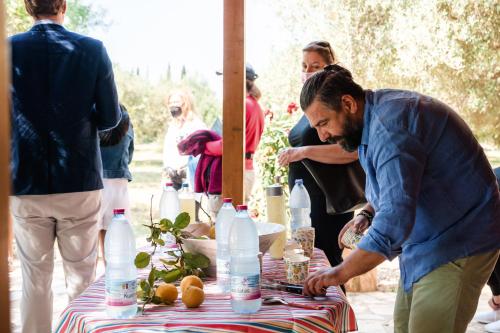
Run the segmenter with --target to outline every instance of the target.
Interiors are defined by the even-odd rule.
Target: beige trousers
[[[90,283],[95,279],[97,235],[97,226],[101,197],[101,190],[96,191],[42,195],[10,196],[10,203],[11,211],[14,218],[14,233],[23,276],[21,306],[21,324],[23,333],[51,333],[53,295],[51,287],[54,264],[54,242],[56,238],[62,256],[68,297],[72,300],[85,290]]]

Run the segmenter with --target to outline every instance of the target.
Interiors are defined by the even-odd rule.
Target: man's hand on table
[[[339,266],[321,269],[309,275],[304,284],[304,288],[303,292],[305,296],[322,296],[326,294],[326,290],[329,286],[336,285],[340,285],[346,282],[341,276],[342,271]]]
[[[322,269],[310,274],[304,283],[304,295],[309,296],[316,296],[325,295],[326,289],[330,286],[337,286],[346,283],[349,279],[367,272],[375,267],[384,261],[385,257],[379,253],[366,251],[362,249],[358,248],[350,253],[340,265],[330,268]]]

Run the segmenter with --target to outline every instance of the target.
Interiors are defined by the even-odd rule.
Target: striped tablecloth
[[[323,310],[313,310],[291,307],[284,305],[263,305],[258,313],[251,315],[240,315],[233,312],[230,303],[230,297],[218,293],[215,280],[211,279],[205,282],[205,301],[198,309],[186,309],[179,298],[173,306],[147,306],[144,314],[131,319],[112,319],[106,318],[104,301],[105,295],[104,276],[97,280],[81,295],[70,303],[61,315],[60,320],[56,328],[56,332],[80,332],[90,333],[113,332],[245,332],[249,333],[272,332],[349,332],[357,329],[354,313],[341,290],[336,287],[329,287],[327,297],[320,299],[312,299],[279,291],[262,289],[262,296],[281,296],[290,301],[324,306]],[[273,260],[266,254],[263,261],[263,278],[285,280],[283,260]],[[329,266],[329,262],[321,250],[316,249],[310,266],[310,271]]]

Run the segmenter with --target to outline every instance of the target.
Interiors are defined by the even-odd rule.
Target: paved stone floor
[[[348,299],[355,312],[358,321],[359,333],[382,333],[393,332],[392,315],[395,298],[396,294],[395,289],[398,277],[397,265],[397,261],[383,263],[378,269],[379,288],[386,291],[371,292],[367,293],[348,293]],[[11,284],[10,288],[11,292],[11,315],[13,332],[20,332],[20,316],[19,303],[21,295],[21,285],[22,281],[20,268],[18,260],[14,260],[10,277]],[[56,260],[53,284],[52,287],[54,295],[54,309],[53,322],[56,323],[60,314],[64,309],[67,303],[62,263],[56,250]],[[487,301],[491,295],[490,289],[486,286],[483,290],[477,311],[489,311]],[[482,325],[474,322],[469,325],[467,333],[474,333],[485,332]],[[102,263],[99,263],[96,276],[100,276],[104,270]]]

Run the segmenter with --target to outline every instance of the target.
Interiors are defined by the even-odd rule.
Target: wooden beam
[[[8,259],[9,233],[9,205],[10,183],[9,167],[10,161],[10,118],[9,103],[10,97],[8,84],[9,76],[9,65],[5,27],[5,12],[4,1],[0,0],[0,259],[0,277],[0,332],[10,333],[10,301],[9,292]]]
[[[244,47],[244,26],[245,0],[224,0],[224,29],[223,84],[223,160],[222,191],[224,197],[232,197],[235,204],[242,204],[244,200],[244,187],[243,183],[244,171],[245,122],[245,70]]]

